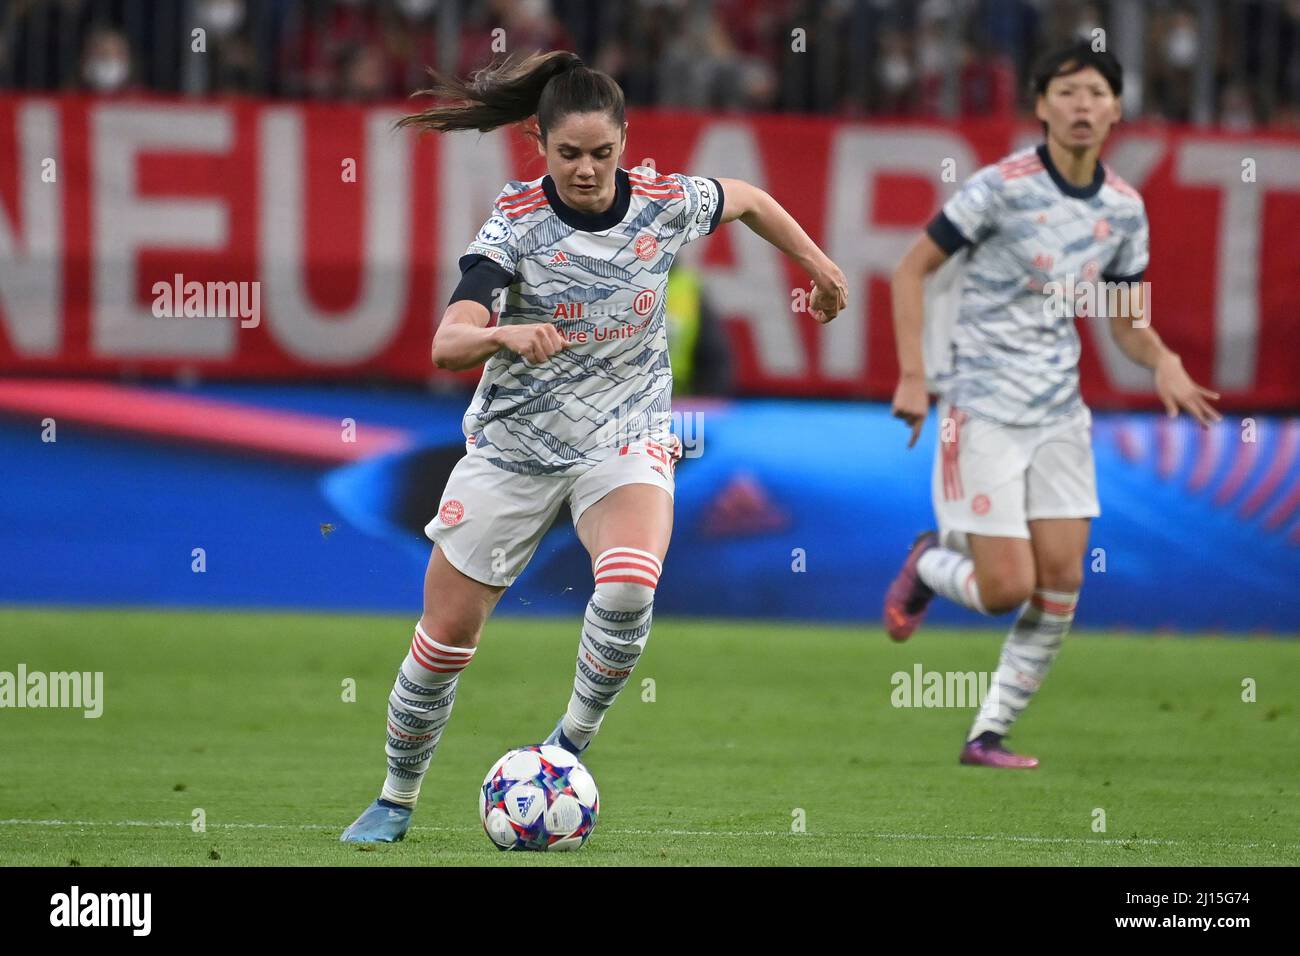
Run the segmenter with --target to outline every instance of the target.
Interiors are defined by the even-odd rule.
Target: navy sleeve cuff
[[[709,181],[713,183],[717,191],[718,196],[718,200],[710,221],[709,234],[714,232],[719,224],[723,210],[725,199],[723,190],[718,180],[711,177]]]
[[[473,254],[460,257],[458,264],[462,272],[461,278],[448,303],[466,300],[478,302],[486,307],[490,312],[494,311],[495,290],[511,285],[515,280],[515,276],[499,265],[482,255]]]
[[[951,255],[970,242],[948,218],[941,210],[930,222],[926,228],[926,232],[930,237],[946,254]]]
[[[1107,273],[1103,273],[1103,279],[1108,282],[1121,283],[1129,283],[1142,281],[1144,274],[1144,270],[1137,273],[1129,275],[1116,275]]]

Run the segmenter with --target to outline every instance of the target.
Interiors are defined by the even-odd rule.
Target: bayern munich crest
[[[634,251],[638,259],[644,261],[648,261],[654,258],[658,251],[658,241],[653,235],[647,234],[641,234],[634,243]]]
[[[447,526],[453,526],[457,524],[463,519],[465,511],[464,506],[459,500],[453,499],[449,499],[440,507],[439,516],[442,523]]]

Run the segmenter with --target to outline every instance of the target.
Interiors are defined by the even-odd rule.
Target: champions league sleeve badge
[[[504,217],[493,215],[482,227],[476,237],[476,241],[491,244],[503,243],[510,234],[510,225]]]

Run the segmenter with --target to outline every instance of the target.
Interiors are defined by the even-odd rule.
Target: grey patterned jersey
[[[1044,145],[1017,152],[971,177],[928,226],[927,232],[949,255],[967,247],[957,309],[943,369],[934,377],[937,389],[951,404],[989,420],[1018,426],[1050,422],[1078,412],[1083,407],[1078,385],[1080,339],[1073,316],[1049,314],[1047,284],[1139,280],[1148,263],[1148,226],[1141,195],[1100,163],[1090,186],[1075,187],[1061,177]]]
[[[543,364],[532,364],[504,348],[489,358],[463,422],[463,430],[472,449],[505,470],[533,475],[558,475],[587,470],[619,446],[641,437],[666,438],[670,427],[672,384],[664,311],[667,274],[680,247],[715,230],[720,220],[723,195],[717,180],[680,174],[661,175],[648,166],[616,171],[616,199],[606,214],[585,214],[561,202],[549,175],[531,182],[509,182],[497,198],[492,212],[465,255],[490,259],[509,277],[498,324],[553,323],[569,344]]]

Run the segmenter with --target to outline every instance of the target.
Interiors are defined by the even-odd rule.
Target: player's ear
[[[1035,115],[1038,120],[1043,123],[1047,123],[1046,106],[1045,96],[1042,94],[1037,94],[1035,98]]]

